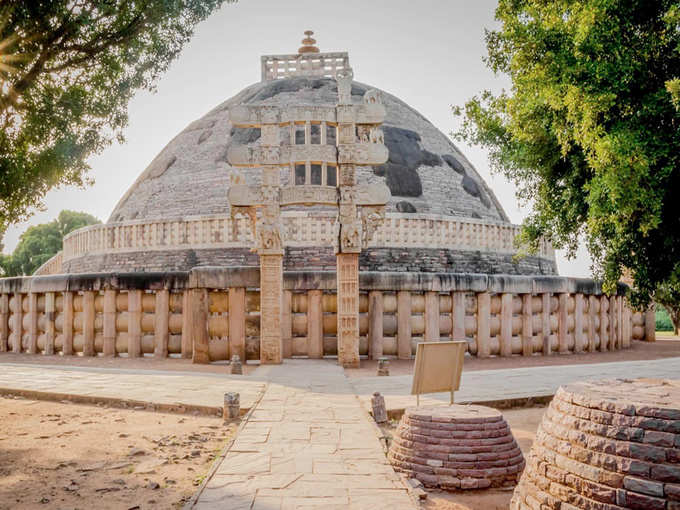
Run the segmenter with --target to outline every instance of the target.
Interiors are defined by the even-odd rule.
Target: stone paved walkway
[[[680,357],[660,359],[592,364],[569,365],[463,372],[460,391],[455,394],[456,402],[463,403],[473,402],[478,403],[532,397],[553,396],[560,385],[571,382],[596,379],[627,378],[649,377],[654,378],[680,378]],[[373,392],[378,391],[384,395],[388,410],[405,408],[416,404],[416,397],[411,395],[412,375],[400,376],[351,378],[351,383],[364,405],[370,406],[370,398]],[[424,396],[420,400],[421,405],[449,403],[449,392]]]
[[[416,508],[400,479],[387,462],[373,424],[361,406],[341,368],[323,361],[305,360],[287,360],[282,366],[262,366],[257,372],[258,377],[266,377],[269,382],[267,389],[221,464],[206,485],[193,508],[197,510],[225,509],[236,510],[290,510],[320,508],[325,510],[348,509],[352,510],[409,509]]]
[[[0,355],[0,389],[8,391],[19,390],[67,395],[119,399],[168,405],[212,407],[219,408],[223,406],[225,392],[240,392],[241,408],[250,408],[263,389],[264,382],[238,376],[205,373],[199,374],[189,372],[171,371],[137,370],[85,367],[71,367],[60,365],[46,365],[3,363]]]

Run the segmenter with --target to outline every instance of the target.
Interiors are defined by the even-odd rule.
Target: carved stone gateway
[[[229,110],[231,123],[238,128],[259,128],[261,133],[259,144],[231,146],[226,157],[233,167],[261,168],[262,175],[261,186],[240,185],[238,174],[234,174],[228,196],[232,215],[245,214],[250,218],[260,262],[261,294],[261,334],[260,357],[262,363],[280,363],[282,358],[281,314],[283,266],[285,235],[281,222],[280,207],[314,205],[337,206],[338,215],[334,221],[337,262],[337,334],[339,363],[346,367],[359,366],[359,255],[385,217],[385,206],[391,193],[384,184],[357,186],[356,166],[380,165],[387,161],[388,153],[380,126],[386,114],[379,95],[374,89],[365,93],[362,103],[354,104],[351,95],[353,73],[347,62],[335,71],[338,91],[337,105],[292,105],[285,107],[266,105],[239,105]],[[289,173],[288,186],[281,187],[281,172]],[[328,133],[334,132],[335,145],[328,143]],[[280,137],[282,131],[288,135],[285,142]],[[323,60],[325,54],[315,54]]]

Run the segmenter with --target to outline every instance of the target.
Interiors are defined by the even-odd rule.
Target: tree
[[[680,21],[680,2],[676,0],[500,0],[495,14],[501,28],[486,33],[488,56],[485,63],[495,72],[510,75],[511,89],[496,95],[486,91],[467,102],[463,108],[454,108],[454,114],[465,114],[457,138],[486,147],[490,153],[492,167],[516,184],[521,202],[532,207],[519,240],[528,251],[536,250],[540,236],[548,238],[556,248],[565,248],[573,257],[580,238],[584,237],[594,261],[593,274],[604,280],[606,290],[611,291],[626,267],[634,280],[633,305],[646,304],[658,286],[680,271]]]
[[[178,55],[191,36],[196,25],[227,0],[145,0],[133,2],[126,0],[49,0],[3,2],[0,8],[0,239],[8,225],[26,219],[32,209],[40,205],[46,192],[57,185],[84,185],[87,181],[87,157],[99,153],[115,139],[123,140],[122,131],[127,122],[127,105],[134,93],[141,89],[152,90],[158,78]]]
[[[680,278],[676,273],[672,278],[660,285],[655,294],[654,298],[657,303],[662,305],[667,311],[673,325],[675,335],[678,335],[680,330]]]
[[[44,263],[62,249],[63,237],[72,231],[88,225],[102,223],[97,218],[87,213],[63,210],[56,219],[50,222],[29,227],[21,236],[17,246],[11,255],[0,255],[0,264],[5,276],[21,276],[30,275]]]

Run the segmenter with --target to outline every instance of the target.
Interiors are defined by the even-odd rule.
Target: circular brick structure
[[[514,493],[511,509],[561,510],[576,509],[616,510],[624,508],[670,510],[680,510],[680,381],[640,379],[574,383],[560,388],[543,418],[527,461],[527,467]]]
[[[524,467],[523,456],[501,413],[495,409],[474,405],[454,405],[447,407],[423,407],[406,409],[392,442],[388,455],[390,461],[396,470],[419,480],[427,487],[449,490],[476,489],[515,485]]]

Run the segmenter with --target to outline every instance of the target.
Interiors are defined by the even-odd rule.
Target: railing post
[[[566,293],[560,293],[558,298],[559,302],[558,309],[558,349],[560,354],[568,353],[567,337],[568,331],[568,299],[569,295]]]
[[[521,335],[522,345],[522,352],[523,356],[531,356],[533,353],[533,298],[532,294],[522,294],[522,331]]]
[[[397,295],[397,337],[398,359],[411,359],[412,355],[411,338],[411,318],[412,312],[411,299],[411,295],[410,291],[399,291]]]
[[[500,355],[504,357],[508,357],[512,356],[512,333],[513,311],[513,295],[510,293],[503,293],[501,296],[501,309],[499,343]]]
[[[169,290],[165,289],[156,290],[155,299],[154,347],[154,357],[162,359],[167,358],[168,354],[169,328]]]
[[[551,314],[551,293],[546,293],[541,294],[542,304],[541,320],[542,328],[542,342],[543,346],[542,353],[544,355],[552,355],[552,344],[551,342],[552,330],[550,318]]]
[[[611,350],[614,350],[618,348],[617,341],[617,337],[616,330],[617,332],[616,315],[616,296],[612,295],[609,299],[609,345]]]
[[[45,339],[44,354],[49,355],[54,355],[55,331],[55,320],[56,316],[55,299],[55,292],[45,292]]]
[[[482,292],[477,294],[477,357],[481,358],[490,357],[490,294],[487,292]]]
[[[452,340],[466,340],[465,323],[465,299],[466,297],[464,292],[452,292]]]
[[[116,290],[108,289],[104,291],[103,304],[103,356],[114,357],[116,354],[116,317],[117,313],[116,304]]]
[[[579,353],[583,352],[584,343],[583,338],[584,321],[583,306],[584,305],[583,298],[583,294],[577,292],[574,296],[575,301],[574,316],[574,352]]]
[[[439,309],[439,299],[438,292],[428,291],[424,293],[425,307],[425,315],[424,319],[425,325],[425,332],[424,336],[425,341],[431,342],[440,341],[439,316],[440,316]]]
[[[246,310],[245,301],[245,288],[229,288],[228,316],[229,328],[229,351],[231,356],[238,355],[243,362],[246,363],[245,340],[245,314]]]
[[[608,330],[609,322],[607,310],[609,301],[607,297],[604,294],[600,296],[600,310],[599,314],[600,318],[600,351],[605,353],[608,349],[608,342],[609,334]]]
[[[62,349],[63,355],[73,355],[73,327],[74,317],[73,300],[74,296],[73,292],[67,291],[63,293],[63,327],[62,336],[63,340]]]
[[[370,359],[376,360],[383,356],[383,316],[384,310],[383,299],[383,295],[381,291],[370,291],[368,297],[368,342]]]
[[[284,290],[282,296],[282,317],[281,321],[282,337],[282,354],[283,358],[292,358],[292,312],[291,308],[292,302],[292,291],[288,290]]]
[[[6,352],[10,349],[8,343],[9,337],[9,319],[10,315],[9,310],[9,294],[4,293],[0,295],[0,352]]]
[[[29,336],[27,350],[28,354],[37,354],[38,323],[38,316],[37,303],[38,297],[37,293],[32,292],[28,294],[29,302]]]
[[[207,289],[203,288],[190,289],[190,319],[191,323],[193,343],[192,348],[192,362],[204,364],[210,362],[209,349],[208,322],[208,300]]]
[[[187,359],[192,357],[193,333],[191,317],[190,289],[184,289],[182,297],[182,322],[181,345],[181,357]],[[230,319],[231,317],[231,305],[230,307]],[[231,328],[230,330],[230,336],[231,334]]]
[[[650,305],[644,313],[644,326],[645,336],[644,340],[647,342],[655,342],[656,338],[655,333],[656,329],[656,325],[655,312],[654,305]]]
[[[95,291],[83,291],[83,309],[82,313],[83,321],[83,356],[89,357],[95,355],[94,342],[95,301]]]
[[[142,356],[141,341],[141,329],[142,307],[142,290],[128,290],[128,357],[133,358]]]
[[[323,321],[322,298],[322,290],[309,290],[307,293],[307,325],[308,357],[311,359],[321,359],[323,356]]]
[[[595,326],[596,318],[596,310],[595,310],[597,301],[594,295],[589,295],[588,318],[588,352],[593,353],[595,350],[595,340],[596,330]]]

